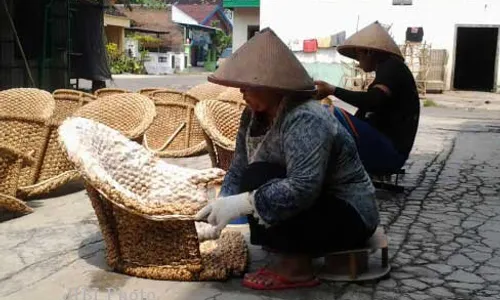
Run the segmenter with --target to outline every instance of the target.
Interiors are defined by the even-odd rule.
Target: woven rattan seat
[[[0,212],[5,211],[24,214],[33,212],[33,210],[22,201],[16,198],[16,195],[19,177],[23,164],[31,164],[35,161],[31,157],[24,153],[22,153],[7,145],[0,145]]]
[[[125,89],[113,88],[103,88],[99,89],[94,92],[94,95],[100,98],[101,97],[118,94],[125,93],[130,93],[130,91]]]
[[[241,274],[246,267],[248,257],[246,244],[241,233],[225,231],[219,239],[200,242],[200,233],[193,219],[194,215],[209,201],[210,186],[221,183],[225,172],[219,169],[194,170],[169,164],[108,126],[82,118],[74,118],[66,120],[59,129],[61,145],[70,160],[83,177],[90,200],[97,216],[106,247],[106,256],[108,264],[116,271],[135,276],[155,279],[192,281],[197,280],[223,280],[234,274]]]
[[[146,96],[136,93],[122,93],[98,98],[98,99],[82,107],[72,115],[76,117],[81,117],[97,121],[119,131],[130,139],[138,141],[152,123],[156,115],[155,105],[152,100]]]
[[[41,167],[35,184],[18,188],[23,196],[33,196],[48,193],[69,182],[78,178],[78,174],[63,154],[58,142],[58,135],[57,130],[63,120],[72,115],[77,109],[86,104],[98,98],[95,96],[81,91],[62,89],[54,91],[53,95],[55,102],[55,110],[51,118],[47,124],[50,132]]]
[[[18,186],[25,186],[34,184],[38,176],[49,134],[49,128],[45,125],[54,112],[55,102],[51,94],[42,90],[30,88],[17,88],[0,91],[0,141],[3,145],[7,145],[19,152],[33,157],[34,161],[31,165],[22,167],[18,182]]]
[[[200,154],[206,150],[206,142],[203,135],[203,131],[197,119],[194,114],[194,105],[189,103],[197,100],[189,95],[170,93],[162,93],[163,97],[170,95],[170,97],[178,97],[177,100],[166,100],[153,96],[157,112],[157,116],[153,123],[144,135],[143,145],[149,150],[161,157],[186,157]],[[184,100],[179,100],[179,97],[185,97]]]
[[[212,161],[212,166],[226,170],[228,170],[232,160],[234,153],[237,134],[239,127],[241,115],[245,106],[234,105],[233,103],[224,102],[216,100],[206,100],[196,104],[195,113],[203,129],[207,143],[207,147]]]
[[[226,90],[226,87],[216,84],[208,82],[194,86],[186,92],[200,100],[212,100],[217,98],[217,96]]]

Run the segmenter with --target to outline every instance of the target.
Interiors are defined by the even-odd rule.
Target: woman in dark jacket
[[[320,283],[313,276],[312,259],[335,250],[348,249],[361,246],[371,237],[379,223],[379,215],[375,199],[374,188],[358,156],[354,140],[334,116],[326,110],[314,99],[315,85],[302,65],[284,43],[269,29],[264,29],[245,44],[208,79],[212,82],[240,88],[248,105],[241,118],[233,161],[223,183],[219,197],[199,212],[196,219],[208,221],[219,232],[232,220],[242,216],[248,216],[252,243],[263,246],[282,255],[280,261],[244,277],[243,285],[257,289],[277,289],[312,286]]]
[[[419,123],[420,105],[418,93],[413,75],[406,65],[398,47],[388,33],[379,23],[375,22],[352,36],[343,45],[338,47],[339,53],[359,61],[360,67],[366,72],[376,72],[376,76],[366,92],[355,92],[333,86],[323,81],[315,81],[318,88],[318,98],[322,99],[331,95],[358,108],[356,115],[351,115],[339,108],[335,108],[335,115],[352,134],[357,140],[359,154],[368,173],[375,175],[381,175],[390,174],[403,166],[411,152]]]

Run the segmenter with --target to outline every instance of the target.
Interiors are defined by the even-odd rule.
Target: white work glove
[[[210,224],[216,227],[220,232],[232,220],[245,215],[251,214],[254,209],[250,200],[251,194],[248,192],[231,196],[221,197],[206,206],[196,214],[195,219],[198,220],[206,220]]]
[[[216,227],[204,222],[195,222],[196,229],[199,241],[199,242],[203,242],[207,240],[214,240],[219,238],[221,233],[221,231]]]

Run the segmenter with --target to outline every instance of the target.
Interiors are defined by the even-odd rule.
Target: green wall
[[[336,63],[302,63],[310,75],[315,80],[322,80],[334,85],[343,87],[342,77],[343,75],[343,70],[341,65]]]

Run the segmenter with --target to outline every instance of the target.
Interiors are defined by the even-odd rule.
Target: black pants
[[[284,254],[304,254],[317,257],[329,252],[351,249],[363,246],[372,235],[374,231],[367,228],[357,212],[348,204],[343,201],[331,198],[320,196],[311,208],[300,213],[292,218],[267,228],[259,224],[253,216],[248,215],[252,244],[265,246]],[[256,189],[270,180],[278,178],[285,178],[286,174],[285,168],[274,164],[260,162],[249,165],[242,177],[241,192],[251,191]]]

